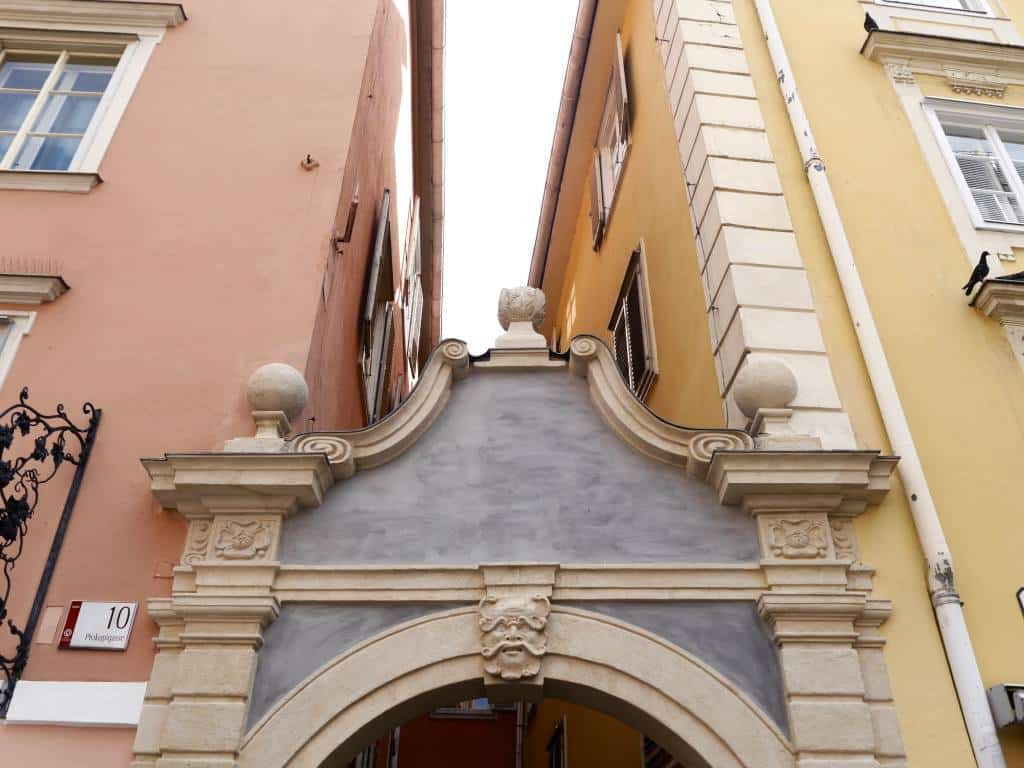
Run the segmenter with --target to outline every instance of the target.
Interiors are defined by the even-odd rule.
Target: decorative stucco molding
[[[541,661],[547,650],[547,640],[545,632],[551,608],[550,600],[541,594],[530,597],[501,597],[489,596],[482,599],[479,605],[481,640],[481,654],[484,660],[484,669],[487,674],[505,681],[513,681],[536,677],[540,671]]]
[[[52,301],[64,294],[70,288],[60,275],[42,275],[10,274],[0,274],[0,303],[29,304],[36,305]]]
[[[237,520],[228,520],[223,523],[218,532],[214,547],[218,558],[228,560],[249,560],[265,557],[273,542],[273,530],[271,522],[260,520],[241,521]]]
[[[1024,46],[967,39],[962,39],[904,31],[877,30],[870,32],[861,49],[861,54],[873,61],[892,66],[890,73],[897,82],[905,82],[909,71],[911,83],[913,73],[934,75],[946,78],[954,92],[976,95],[989,95],[1001,98],[1007,85],[1024,84]]]
[[[986,316],[994,318],[1004,324],[1024,325],[1024,277],[1018,279],[998,278],[985,280],[971,304]]]
[[[592,336],[582,335],[574,338],[570,345],[570,371],[587,379],[593,403],[603,418],[616,433],[636,450],[648,456],[667,463],[686,467],[691,475],[704,478],[715,451],[752,450],[755,442],[747,433],[737,430],[699,430],[673,424],[658,417],[636,398],[625,384],[608,347],[600,340]]]
[[[45,27],[68,24],[78,25],[95,24],[110,26],[167,28],[181,25],[187,18],[183,7],[180,3],[114,1],[110,0],[0,0],[0,23],[25,23]]]

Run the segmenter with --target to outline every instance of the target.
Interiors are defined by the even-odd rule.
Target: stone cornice
[[[114,1],[108,0],[0,0],[0,25],[15,23],[28,23],[45,27],[57,24],[91,24],[124,27],[149,27],[160,29],[181,25],[187,18],[183,7],[180,3]]]
[[[161,459],[141,459],[151,479],[151,491],[164,508],[180,509],[187,517],[209,515],[210,507],[217,507],[220,513],[235,507],[251,513],[254,508],[270,508],[287,513],[292,506],[311,507],[320,505],[326,491],[333,483],[333,476],[325,456],[318,454],[181,453],[167,455]]]
[[[802,498],[809,507],[817,509],[837,509],[844,505],[848,514],[857,511],[857,504],[878,504],[889,490],[891,475],[898,461],[897,457],[883,456],[877,451],[729,451],[716,453],[711,462],[706,480],[717,490],[721,502],[728,504],[747,503],[763,497],[766,503],[782,495],[787,497],[786,505],[791,508],[800,507]]]
[[[1024,83],[1024,46],[948,37],[901,31],[877,30],[870,33],[862,46],[861,53],[869,59],[881,63],[899,62],[908,66],[911,71],[948,77],[953,87],[967,89],[974,87],[999,90],[1000,81],[1013,84]],[[972,74],[980,76],[981,80],[973,84]]]
[[[704,478],[715,451],[751,450],[754,446],[753,439],[746,433],[739,430],[715,429],[706,430],[689,428],[669,422],[657,416],[635,397],[624,382],[610,350],[602,341],[592,336],[582,335],[574,338],[570,346],[570,371],[587,379],[592,401],[606,423],[624,440],[636,450],[652,458],[668,463],[686,467],[688,472],[695,477]]]
[[[55,300],[70,288],[61,276],[57,275],[6,274],[0,274],[0,303],[29,304],[36,305]]]
[[[970,304],[986,316],[991,317],[1005,324],[1024,325],[1024,282],[1014,281],[996,278],[984,281],[980,289]]]

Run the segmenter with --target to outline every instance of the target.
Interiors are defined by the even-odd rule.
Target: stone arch
[[[706,664],[664,639],[618,620],[572,608],[554,607],[548,627],[548,649],[542,669],[545,694],[591,706],[651,735],[679,758],[714,768],[781,768],[795,765],[789,740],[768,717],[738,689]],[[377,635],[335,658],[291,691],[244,737],[238,760],[238,768],[320,768],[323,764],[344,765],[370,737],[451,700],[484,695],[477,610],[468,606],[410,621]]]

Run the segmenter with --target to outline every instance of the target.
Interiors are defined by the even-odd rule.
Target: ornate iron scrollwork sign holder
[[[58,404],[55,414],[44,414],[28,404],[29,391],[23,387],[18,403],[0,413],[0,623],[5,623],[18,645],[10,657],[0,650],[0,717],[5,715],[16,683],[27,663],[29,648],[68,526],[100,420],[102,411],[87,402],[82,409],[89,421],[85,427],[78,426],[68,417],[62,404]],[[40,487],[54,478],[65,463],[74,466],[75,471],[25,626],[20,629],[8,615],[14,565],[22,553],[29,522],[38,504]]]

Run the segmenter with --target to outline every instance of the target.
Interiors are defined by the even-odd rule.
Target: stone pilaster
[[[789,214],[731,0],[652,0],[669,104],[673,116],[705,295],[711,339],[732,426],[746,422],[730,398],[733,380],[744,359],[768,356],[784,361],[798,378],[799,392],[792,406],[795,433],[819,437],[826,448],[852,448],[855,442],[849,419],[842,407],[830,367],[810,287]]]
[[[135,742],[133,768],[226,768],[234,765],[243,733],[263,630],[280,612],[272,587],[279,567],[276,555],[283,520],[302,507],[317,506],[334,479],[325,454],[269,454],[213,453],[172,456],[143,462],[151,476],[153,492],[165,507],[177,509],[190,523],[181,563],[176,569],[171,597],[150,600],[149,613],[161,628],[156,641],[158,649]]]

